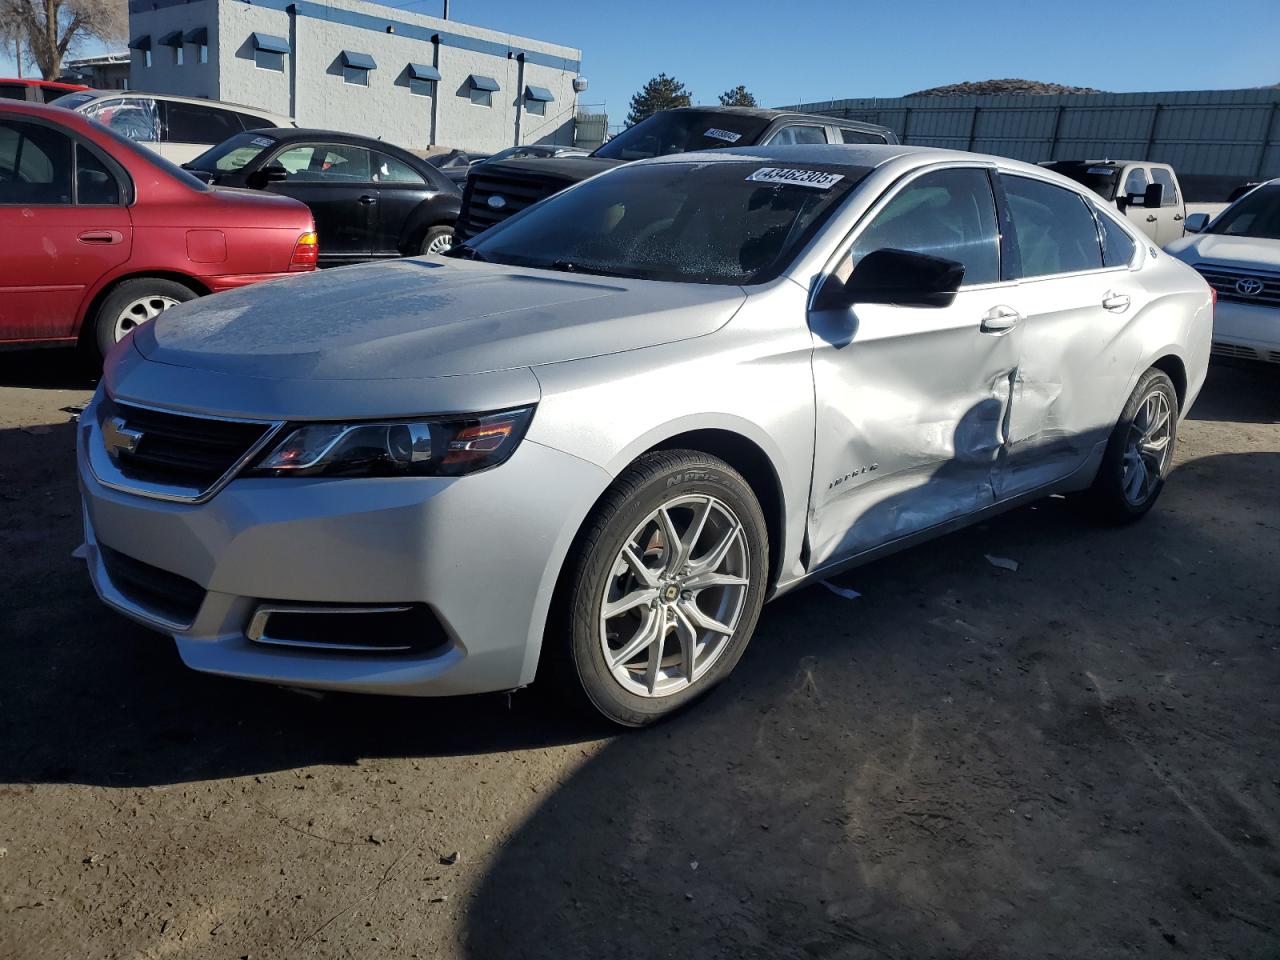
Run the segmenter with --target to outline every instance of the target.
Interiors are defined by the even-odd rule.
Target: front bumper
[[[526,439],[507,464],[463,478],[235,479],[204,504],[172,503],[108,488],[97,481],[86,455],[90,444],[101,443],[92,408],[81,417],[77,443],[88,568],[102,601],[133,619],[174,637],[184,663],[203,672],[300,687],[415,696],[467,694],[516,688],[533,680],[554,585],[580,522],[610,480],[601,468]],[[425,603],[443,626],[446,641],[428,651],[411,654],[344,653],[268,646],[249,640],[250,621],[262,603],[363,605]],[[108,572],[107,550],[192,582],[203,592],[189,622],[120,588]]]
[[[1221,356],[1280,364],[1280,308],[1219,299],[1214,313],[1212,354]]]

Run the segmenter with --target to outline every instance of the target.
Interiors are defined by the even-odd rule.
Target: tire
[[[1099,472],[1089,492],[1090,503],[1096,514],[1106,521],[1120,524],[1133,522],[1144,516],[1158,499],[1172,465],[1177,433],[1179,405],[1176,391],[1170,378],[1161,371],[1153,368],[1146,371],[1139,380],[1110,436]]]
[[[136,326],[149,321],[169,307],[194,299],[199,295],[190,288],[171,280],[145,277],[125,281],[115,288],[102,302],[93,321],[93,339],[100,357],[105,357],[115,343]]]
[[[419,245],[419,255],[440,254],[449,248],[453,243],[454,228],[450,225],[436,225],[428,229],[424,235]],[[447,245],[443,245],[444,240],[448,241]]]
[[[617,725],[642,727],[674,712],[708,692],[731,672],[744,652],[759,617],[768,583],[768,531],[758,500],[743,477],[720,459],[695,451],[677,450],[647,453],[628,469],[608,492],[587,523],[569,563],[548,641],[550,658],[561,689]],[[679,548],[667,529],[682,540]]]

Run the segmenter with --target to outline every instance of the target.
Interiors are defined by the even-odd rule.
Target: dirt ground
[[[0,958],[212,957],[679,958],[1280,958],[1280,377],[1217,366],[1179,441],[1177,468],[1157,509],[1136,528],[1099,529],[1056,498],[840,577],[857,601],[814,587],[766,607],[756,638],[731,682],[694,709],[652,730],[618,736],[560,716],[534,692],[437,702],[306,695],[203,676],[183,668],[170,642],[103,609],[72,551],[81,542],[69,412],[90,395],[63,353],[0,355]],[[1016,559],[1017,572],[994,568],[984,555]]]

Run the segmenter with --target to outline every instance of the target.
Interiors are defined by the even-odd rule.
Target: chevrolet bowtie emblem
[[[139,443],[143,436],[142,432],[130,429],[124,419],[116,415],[107,419],[102,428],[103,444],[108,454],[114,458],[121,452],[131,453],[135,452]]]

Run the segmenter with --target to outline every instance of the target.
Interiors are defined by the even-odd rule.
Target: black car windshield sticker
[[[844,175],[821,171],[784,168],[765,167],[756,170],[746,178],[747,181],[769,183],[784,185],[795,185],[824,190],[830,189],[833,185],[843,179]]]
[[[711,128],[705,131],[704,136],[724,141],[728,143],[734,143],[741,139],[741,134],[730,131],[717,128]]]

